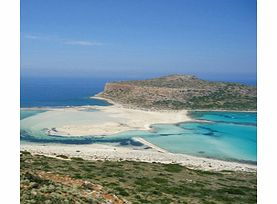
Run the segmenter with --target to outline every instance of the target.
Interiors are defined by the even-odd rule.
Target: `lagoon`
[[[174,124],[153,124],[150,131],[135,130],[122,132],[117,134],[97,137],[94,135],[81,137],[77,135],[68,137],[58,136],[52,136],[44,135],[40,132],[32,131],[31,133],[26,125],[21,128],[21,140],[35,142],[48,142],[53,143],[76,144],[107,143],[113,143],[114,145],[123,146],[127,145],[132,146],[138,146],[142,145],[132,139],[134,137],[141,137],[155,145],[156,145],[170,152],[177,153],[182,153],[194,156],[213,158],[217,159],[235,161],[248,162],[255,163],[257,160],[257,113],[239,112],[190,112],[190,117],[201,121],[198,122],[189,122]],[[25,114],[30,110],[20,110]]]

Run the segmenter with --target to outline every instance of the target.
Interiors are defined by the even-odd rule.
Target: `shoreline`
[[[93,96],[88,97],[91,99],[95,99],[107,101],[109,103],[113,105],[121,105],[117,103],[116,103],[110,99],[107,99],[96,95],[102,94],[101,93],[103,92],[101,92]]]
[[[248,110],[224,110],[220,109],[216,110],[215,108],[215,110],[211,110],[207,109],[208,110],[202,109],[186,109],[187,111],[196,112],[228,112],[241,113],[239,112],[246,113],[257,113],[257,109],[256,111]]]
[[[51,136],[63,136],[67,137],[78,136],[104,136],[117,134],[123,132],[134,130],[150,130],[152,124],[174,124],[182,122],[193,121],[193,119],[189,117],[186,110],[174,111],[149,111],[125,108],[117,104],[109,106],[89,106],[57,108],[47,109],[48,111],[21,120],[21,127],[33,131],[40,132],[43,134]],[[97,110],[95,111],[90,111],[90,109]]]
[[[169,111],[173,112],[177,112],[180,111],[185,110],[189,112],[234,112],[257,113],[257,110],[236,110],[216,109],[185,109],[175,110],[159,109],[161,110],[155,109],[151,110],[144,108],[130,106],[114,102],[112,99],[110,99],[98,96],[97,95],[103,93],[101,92],[97,94],[88,98],[92,99],[103,100],[111,104],[111,106],[114,106],[129,109],[147,111],[151,111],[156,112],[154,111],[163,112]],[[90,108],[101,107],[105,107],[107,106],[91,105],[81,105],[79,106],[41,106],[35,107],[37,106],[31,107],[20,107],[20,110],[46,110],[52,110],[70,108]]]
[[[179,109],[182,110],[190,111],[201,112],[244,112],[257,113],[257,110],[235,110],[217,109]],[[126,108],[135,109],[144,110],[144,108],[136,107],[129,106],[126,104],[127,105],[117,103],[115,102],[111,99],[106,98],[96,95],[103,93],[101,92],[89,98],[94,99],[104,100],[113,105],[117,105]],[[177,110],[170,110],[164,109],[166,110],[160,109],[162,110],[155,110],[155,109],[152,111],[179,111]]]
[[[215,159],[192,156],[184,154],[171,153],[166,151],[161,152],[159,146],[157,150],[154,144],[149,148],[134,148],[117,146],[102,144],[76,145],[63,144],[51,143],[53,144],[45,143],[24,143],[20,145],[20,151],[28,151],[33,154],[41,154],[46,156],[55,157],[57,158],[58,155],[64,155],[70,157],[80,157],[84,159],[93,161],[98,160],[123,161],[135,161],[152,163],[175,164],[179,164],[188,168],[204,170],[209,171],[220,171],[225,170],[230,171],[234,171],[257,172],[257,165],[241,163],[236,162],[219,160]]]
[[[32,107],[20,107],[20,111],[21,110],[25,111],[24,110],[28,111],[29,110],[53,110],[69,108],[81,108],[79,109],[86,108],[91,108],[100,107],[102,106],[94,105],[83,105],[81,106],[50,106]],[[246,113],[257,113],[257,109],[256,111],[246,110],[225,110],[219,109],[219,110],[201,109],[185,109],[186,111],[191,112],[234,112],[241,113],[239,112]],[[137,108],[133,110],[141,110],[145,111],[147,110]],[[120,104],[115,104],[115,103],[111,105],[123,106]],[[129,109],[133,109],[129,107],[127,107],[124,108]],[[170,111],[168,110],[159,110],[162,111]],[[153,111],[159,111],[157,110],[150,110]],[[106,100],[104,98],[100,100]],[[174,111],[178,111],[176,110],[171,110]],[[110,103],[108,100],[107,101]],[[184,110],[183,108],[182,110]]]
[[[42,154],[48,156],[54,156],[60,154],[64,154],[72,157],[76,156],[91,160],[106,160],[106,159],[115,161],[128,160],[146,162],[156,162],[168,164],[173,162],[191,168],[198,168],[204,170],[209,170],[218,171],[222,170],[243,171],[256,171],[257,166],[253,164],[247,164],[234,161],[226,161],[202,157],[190,156],[191,155],[172,153],[167,151],[147,141],[140,137],[133,137],[132,139],[141,143],[148,147],[148,149],[138,149],[99,144],[80,145],[58,144],[30,143],[25,143],[20,145],[20,149],[29,151],[35,154]],[[190,117],[189,113],[190,111],[229,112],[251,112],[249,111],[212,110],[162,110],[163,111],[155,110],[145,110],[128,108],[114,102],[98,96],[94,96],[90,98],[104,100],[113,105],[107,106],[96,106],[92,105],[84,106],[47,107],[42,107],[20,108],[20,110],[47,110],[50,112],[62,113],[68,111],[74,111],[85,112],[82,110],[93,109],[110,113],[115,114],[117,119],[122,113],[122,109],[128,115],[127,119],[131,121],[132,126],[124,125],[120,122],[121,129],[117,132],[128,131],[128,128],[139,128],[136,130],[147,130],[151,129],[151,125],[157,123],[153,122],[144,123],[147,116],[144,114],[151,114],[158,115],[158,118],[166,118],[164,114],[172,114],[171,119],[176,120],[175,122],[169,121],[164,122],[171,124],[183,122],[198,121]],[[104,128],[109,131],[115,131],[114,124],[109,124],[107,121],[101,125],[92,126],[89,128]],[[73,135],[67,133],[61,134],[64,129],[52,131],[50,130],[50,134],[57,135],[67,136],[69,137]],[[139,113],[141,116],[138,120],[143,120],[144,124],[136,123],[132,124],[134,117],[138,117]],[[176,114],[181,113],[180,118],[176,119]],[[80,126],[76,126],[76,131],[80,131]],[[78,148],[80,152],[78,154],[77,150]]]

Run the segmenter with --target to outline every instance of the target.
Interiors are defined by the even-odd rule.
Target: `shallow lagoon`
[[[28,117],[41,113],[47,111],[45,110],[23,110],[25,111],[20,111],[20,120],[21,120]]]
[[[39,134],[31,134],[25,131],[26,127],[21,129],[21,138],[24,141],[39,142],[55,142],[69,144],[109,143],[112,143],[116,145],[140,146],[141,144],[132,140],[132,137],[141,137],[154,144],[171,152],[178,153],[183,153],[196,156],[207,157],[226,160],[232,160],[248,162],[256,162],[257,158],[257,113],[227,112],[191,112],[190,114],[192,118],[203,120],[199,122],[191,122],[176,124],[158,124],[152,125],[152,131],[129,131],[109,136],[97,137],[92,136],[88,137],[75,137],[47,136]],[[25,109],[22,114],[29,115]]]
[[[167,129],[168,135],[164,134],[158,137],[153,137],[147,138],[148,141],[172,152],[181,153],[192,154],[190,155],[209,157],[227,160],[235,160],[256,161],[257,147],[257,141],[256,137],[257,131],[255,126],[249,126],[237,124],[224,123],[220,123],[186,123],[178,125],[182,129],[177,135],[176,133],[170,134],[170,129]],[[157,133],[159,133],[159,127],[160,126],[156,127]]]

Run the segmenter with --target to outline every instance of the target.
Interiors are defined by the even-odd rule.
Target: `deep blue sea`
[[[21,107],[32,107],[55,106],[70,106],[93,105],[110,105],[105,101],[88,98],[104,90],[105,82],[116,81],[120,80],[120,78],[107,79],[83,77],[79,78],[70,77],[72,78],[38,77],[22,77],[20,81],[20,103]],[[256,81],[246,81],[241,83],[252,85],[256,85]]]
[[[32,107],[55,106],[71,106],[94,105],[110,105],[105,101],[94,99],[88,98],[102,91],[105,84],[108,80],[91,78],[21,78],[20,87],[20,103],[21,107]]]
[[[26,130],[21,129],[21,140],[31,142],[50,142],[70,144],[110,143],[117,145],[141,146],[142,144],[133,140],[132,137],[139,136],[154,144],[174,153],[183,153],[196,156],[220,159],[255,163],[257,160],[257,114],[246,112],[190,112],[191,117],[201,121],[197,122],[190,122],[175,124],[167,124],[161,125],[153,123],[151,131],[130,131],[109,136],[101,137],[88,136],[86,137],[71,137],[32,135],[28,134]],[[111,105],[105,101],[92,99],[88,97],[102,91],[107,80],[95,79],[36,79],[25,79],[21,80],[21,107],[69,106],[92,105]],[[21,110],[21,120],[43,112],[48,110],[38,109],[40,110]]]

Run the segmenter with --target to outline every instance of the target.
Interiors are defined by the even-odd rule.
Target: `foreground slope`
[[[107,83],[103,92],[97,95],[103,98],[108,99],[120,104],[131,107],[159,109],[201,109],[214,110],[214,109],[221,110],[256,110],[257,104],[257,92],[256,87],[236,83],[224,82],[214,82],[198,79],[197,77],[190,75],[170,75],[168,76],[145,80],[136,80]]]
[[[106,161],[87,161],[80,158],[69,158],[63,155],[57,155],[56,158],[39,155],[32,155],[28,152],[21,152],[21,181],[20,185],[21,191],[21,203],[109,203],[235,203],[256,203],[256,195],[257,185],[255,172],[250,173],[238,171],[237,172],[227,171],[216,172],[208,171],[194,170],[175,164],[169,164],[149,163],[125,161],[120,162]]]

